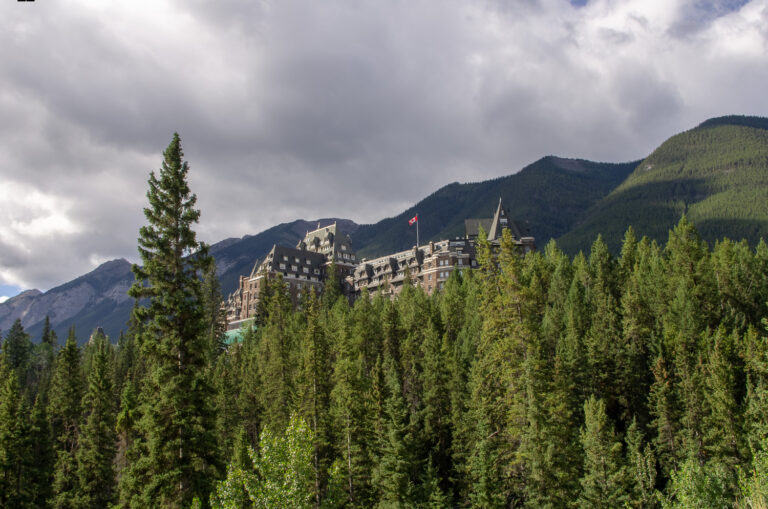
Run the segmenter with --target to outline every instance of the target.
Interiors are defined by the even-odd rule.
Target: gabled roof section
[[[471,239],[478,238],[481,227],[486,233],[486,239],[493,241],[501,239],[503,229],[510,229],[514,238],[519,239],[522,237],[522,229],[513,221],[509,217],[508,211],[503,204],[502,198],[500,197],[496,210],[492,218],[473,218],[465,220],[465,237]]]
[[[487,233],[488,240],[494,240],[498,239],[501,235],[501,228],[502,230],[501,220],[507,218],[506,214],[502,205],[502,199],[500,198],[496,211],[492,220],[491,225]]]
[[[258,274],[258,270],[260,265],[260,263],[258,259],[256,259],[256,260],[253,267],[251,272],[249,278],[254,278]]]

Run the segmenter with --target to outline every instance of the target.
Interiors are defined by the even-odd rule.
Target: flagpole
[[[419,228],[418,213],[416,213],[417,234],[417,244],[416,246],[418,251],[419,243]]]

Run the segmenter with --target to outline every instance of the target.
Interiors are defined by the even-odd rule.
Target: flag
[[[413,218],[409,220],[409,225],[412,225],[418,221],[418,214],[416,214]]]

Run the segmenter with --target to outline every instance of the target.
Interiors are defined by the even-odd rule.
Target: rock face
[[[97,309],[108,322],[112,321],[109,316],[115,310],[131,309],[132,301],[126,293],[133,281],[130,263],[123,258],[104,263],[91,272],[44,293],[37,290],[26,291],[0,304],[0,330],[7,331],[16,319],[21,319],[22,324],[32,336],[33,341],[38,341],[46,315],[50,318],[51,324],[62,342],[70,326],[75,325],[81,343],[90,333],[89,327],[101,325],[97,323],[90,324],[87,318]],[[106,322],[104,328],[108,334],[119,334],[119,330],[125,328],[125,320],[120,320],[124,322],[117,328]]]

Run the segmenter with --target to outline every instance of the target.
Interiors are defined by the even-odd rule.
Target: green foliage
[[[26,377],[21,379],[3,354],[0,364],[0,467],[8,471],[8,449],[23,451],[24,461],[11,461],[16,477],[0,475],[4,496],[42,506],[72,507],[110,505],[110,478],[119,480],[119,507],[448,507],[765,507],[768,439],[768,275],[768,246],[723,240],[711,250],[686,216],[670,233],[664,246],[627,230],[619,259],[612,256],[608,239],[597,238],[590,253],[569,258],[553,241],[541,253],[520,254],[507,234],[499,246],[478,242],[479,270],[455,272],[435,296],[407,286],[397,297],[363,294],[350,309],[345,299],[325,300],[308,294],[296,310],[280,277],[267,282],[256,325],[243,328],[241,342],[219,349],[210,334],[214,305],[205,308],[196,256],[179,263],[189,279],[157,280],[169,290],[153,290],[152,275],[134,291],[152,293],[115,351],[98,334],[82,354],[72,333],[58,356],[48,391],[42,352],[32,349]],[[219,481],[218,457],[230,458],[225,481]],[[187,495],[177,497],[184,472],[190,474]],[[176,315],[191,320],[178,330],[172,327]],[[174,273],[161,264],[156,275]]]
[[[672,474],[668,498],[662,501],[662,508],[692,508],[703,507],[715,509],[732,507],[734,499],[729,487],[733,481],[732,476],[720,463],[710,463],[702,465],[696,458],[689,458],[682,465],[679,471]]]
[[[19,508],[26,507],[32,502],[33,494],[29,492],[31,487],[27,482],[27,477],[30,466],[27,462],[30,460],[29,423],[26,416],[29,410],[21,394],[18,379],[12,372],[5,381],[0,391],[0,507]]]
[[[606,415],[604,402],[592,396],[584,403],[585,425],[581,433],[581,442],[584,449],[584,475],[581,480],[583,489],[579,501],[579,506],[584,509],[593,508],[610,508],[621,507],[626,500],[626,471],[623,463],[622,444],[618,441],[613,428]]]
[[[671,137],[636,167],[623,183],[595,204],[585,215],[585,220],[558,240],[567,251],[573,253],[588,247],[588,242],[600,233],[604,235],[611,250],[617,253],[623,233],[630,224],[638,234],[662,241],[670,228],[685,214],[698,225],[703,237],[710,242],[726,237],[738,239],[745,238],[753,246],[768,233],[768,173],[766,166],[768,151],[768,132],[765,128],[766,119],[754,117],[724,117],[706,122],[697,128]]]
[[[312,464],[313,435],[305,420],[292,415],[283,435],[274,433],[269,428],[265,428],[260,439],[258,452],[251,448],[249,452],[252,463],[252,467],[229,465],[226,479],[218,484],[211,498],[211,507],[224,509],[248,507],[269,509],[278,507],[305,508],[312,507],[312,487],[314,476]]]
[[[95,340],[96,351],[88,378],[88,388],[83,399],[83,411],[85,418],[81,430],[77,452],[78,504],[83,507],[107,507],[116,500],[115,472],[113,464],[116,452],[117,436],[115,429],[115,396],[113,388],[113,370],[111,348],[106,337],[99,334]]]
[[[210,327],[206,324],[201,285],[198,274],[212,264],[205,245],[198,243],[192,225],[198,221],[200,212],[194,208],[196,200],[187,183],[188,164],[184,162],[179,135],[175,134],[166,151],[159,175],[150,174],[148,197],[150,207],[143,209],[149,225],[140,228],[139,250],[144,266],[133,266],[136,281],[128,293],[136,299],[146,299],[146,306],[134,307],[134,318],[142,328],[137,339],[149,370],[142,392],[142,415],[138,426],[145,451],[140,461],[133,462],[124,481],[137,489],[132,493],[123,492],[132,505],[172,507],[189,505],[196,496],[206,501],[212,485],[222,468],[218,445],[214,434],[215,418],[212,408],[213,391],[205,370],[210,350]]]
[[[82,412],[82,401],[85,383],[81,363],[81,353],[78,347],[74,329],[70,329],[64,348],[59,352],[50,393],[48,412],[54,439],[54,448],[56,455],[53,488],[54,494],[53,505],[65,508],[77,506],[76,501],[77,480],[76,473],[77,468],[75,457],[79,441]]]

